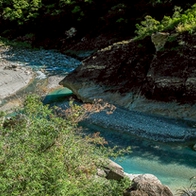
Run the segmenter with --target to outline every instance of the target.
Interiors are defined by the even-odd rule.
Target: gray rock
[[[167,186],[161,184],[157,177],[151,174],[141,174],[143,175],[138,175],[138,176],[134,178],[132,182],[133,182],[131,186],[124,195],[125,196],[173,196],[173,194]]]
[[[122,167],[116,163],[110,160],[108,164],[108,165],[105,166],[104,170],[106,174],[106,178],[109,179],[116,180],[120,180],[124,178],[125,176],[124,172]]]

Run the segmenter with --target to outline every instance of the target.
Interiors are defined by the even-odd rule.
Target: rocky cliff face
[[[142,97],[146,100],[169,102],[175,102],[179,104],[186,103],[195,104],[196,100],[196,35],[184,34],[179,35],[175,34],[167,35],[167,39],[163,38],[165,43],[161,43],[161,47],[157,47],[153,37],[147,37],[142,40],[128,40],[115,43],[98,51],[83,61],[81,66],[80,66],[61,81],[60,84],[71,89],[78,98],[84,101],[92,101],[93,99],[100,98],[124,107],[130,108],[138,97]]]

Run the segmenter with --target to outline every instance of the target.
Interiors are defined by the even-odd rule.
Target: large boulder
[[[86,101],[94,100],[94,98],[101,97],[105,99],[111,100],[115,97],[111,93],[117,93],[121,94],[128,93],[132,91],[137,91],[143,85],[144,81],[155,51],[155,49],[150,37],[149,37],[144,40],[140,42],[130,40],[119,42],[98,51],[83,61],[81,66],[77,68],[60,82],[60,84],[72,90],[75,95],[81,100]]]
[[[173,196],[173,194],[168,187],[164,185],[159,181],[157,177],[151,174],[143,174],[139,175],[132,180],[132,184],[131,186],[124,195],[125,196]]]
[[[127,109],[154,114],[163,115],[175,118],[180,118],[184,119],[195,120],[196,116],[195,108],[196,104],[196,73],[195,69],[196,39],[196,35],[182,34],[184,35],[170,34],[167,38],[166,43],[162,43],[163,48],[157,50],[150,36],[142,40],[128,40],[115,43],[94,53],[89,57],[82,61],[82,65],[66,76],[60,83],[62,85],[72,90],[75,95],[81,100],[85,102],[89,102],[95,99],[102,99],[105,101]]]
[[[137,94],[144,95],[146,98],[151,99],[165,101],[196,102],[196,72],[195,70],[196,36],[186,34],[182,35],[165,35],[166,43],[162,44],[165,47],[160,50],[156,51],[158,46],[154,45],[150,36],[142,40],[129,40],[115,43],[98,51],[83,61],[81,66],[80,66],[61,81],[60,84],[71,89],[78,97],[84,101],[94,100],[92,99],[99,97],[120,105],[129,105],[132,100],[132,94]],[[127,97],[127,99],[121,103],[121,98]]]
[[[124,196],[173,196],[173,195],[169,188],[161,183],[159,179],[155,176],[151,174],[129,174],[125,173],[122,167],[118,164],[111,160],[109,160],[105,165],[103,169],[98,169],[97,172],[97,177],[109,180],[120,180],[126,177],[130,179],[131,183],[130,187],[124,192]],[[107,183],[107,181],[104,182]]]

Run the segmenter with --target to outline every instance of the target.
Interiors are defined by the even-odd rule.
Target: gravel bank
[[[156,141],[165,142],[180,142],[189,141],[196,138],[196,127],[195,129],[196,122],[190,121],[180,120],[168,118],[160,116],[151,115],[137,112],[129,111],[125,109],[121,108],[117,108],[113,113],[109,115],[104,112],[96,113],[90,116],[90,118],[86,120],[93,124],[106,128],[116,130],[122,132],[128,132],[131,134],[144,138]]]

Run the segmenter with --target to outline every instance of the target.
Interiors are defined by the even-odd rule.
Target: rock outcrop
[[[95,53],[83,61],[82,65],[66,77],[61,83],[63,85],[69,88],[82,100],[89,100],[94,98],[98,95],[101,96],[109,92],[122,95],[134,93],[139,93],[150,99],[166,101],[171,101],[190,102],[195,103],[196,99],[196,70],[195,72],[196,35],[190,35],[186,34],[181,36],[175,35],[170,35],[167,39],[169,40],[165,43],[165,47],[159,51],[156,51],[155,47],[150,37],[148,37],[143,40],[138,41],[130,40],[116,43]],[[110,96],[107,98],[112,100],[115,99]]]
[[[114,44],[97,52],[93,55],[83,61],[81,66],[77,68],[63,80],[60,84],[69,88],[81,99],[84,101],[92,100],[98,96],[96,95],[102,96],[108,92],[117,92],[121,94],[126,93],[132,92],[133,90],[137,91],[143,84],[150,65],[151,60],[152,61],[155,50],[154,46],[149,37],[147,39],[142,42],[138,42],[130,40],[117,43]]]
[[[142,40],[128,40],[115,43],[96,52],[84,60],[81,65],[61,81],[60,84],[71,89],[76,96],[83,101],[87,102],[96,99],[101,98],[107,101],[127,108],[131,108],[133,104],[138,97],[143,97],[147,100],[169,102],[173,102],[181,104],[187,103],[196,104],[196,71],[195,67],[196,41],[196,35],[192,35],[186,34],[178,35],[166,35],[167,38],[164,48],[157,50],[150,36]],[[144,108],[144,103],[142,107]]]

